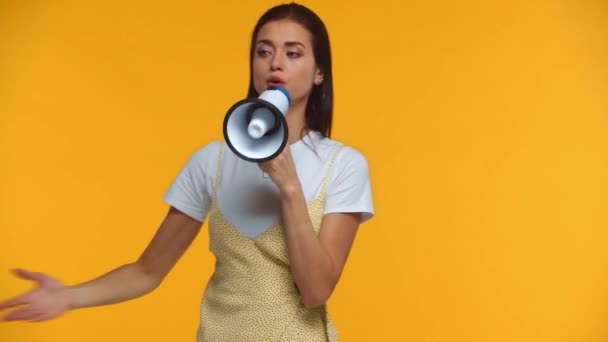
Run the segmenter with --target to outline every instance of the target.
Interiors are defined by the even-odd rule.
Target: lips
[[[284,80],[279,77],[275,76],[273,76],[267,80],[267,84],[270,86],[284,86],[285,83]]]

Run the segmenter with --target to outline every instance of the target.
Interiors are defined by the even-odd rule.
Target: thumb
[[[24,279],[40,282],[43,280],[44,276],[40,273],[28,271],[24,269],[14,269],[13,271],[15,275],[16,275]]]

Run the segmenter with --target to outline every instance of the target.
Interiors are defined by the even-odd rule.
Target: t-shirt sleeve
[[[168,190],[163,197],[164,201],[175,208],[196,220],[202,223],[207,215],[210,208],[212,194],[219,151],[220,142],[216,141],[207,145],[194,153],[178,175]]]
[[[349,147],[345,147],[339,154],[334,164],[327,187],[326,197],[325,214],[338,212],[349,213],[362,213],[361,222],[367,221],[374,216],[374,212],[370,179],[368,163],[365,157],[359,152],[353,148]]]

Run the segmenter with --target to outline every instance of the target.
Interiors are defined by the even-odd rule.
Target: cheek
[[[255,60],[252,63],[252,71],[254,79],[259,78],[260,72],[260,63]]]
[[[263,75],[264,74],[259,71],[261,70],[260,63],[255,61],[252,64],[252,71],[253,83],[254,87],[258,93],[261,93],[264,89],[265,91],[265,80]]]
[[[298,73],[297,80],[298,87],[301,92],[305,93],[309,92],[312,88],[314,84],[314,80],[315,74],[308,69],[310,68],[301,68]]]

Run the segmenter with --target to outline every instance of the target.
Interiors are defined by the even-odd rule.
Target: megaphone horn
[[[224,138],[229,147],[236,155],[245,160],[258,163],[273,159],[281,153],[287,144],[288,129],[285,117],[290,105],[290,97],[286,89],[280,86],[270,86],[256,98],[249,98],[239,101],[229,109],[224,119],[223,128]]]

